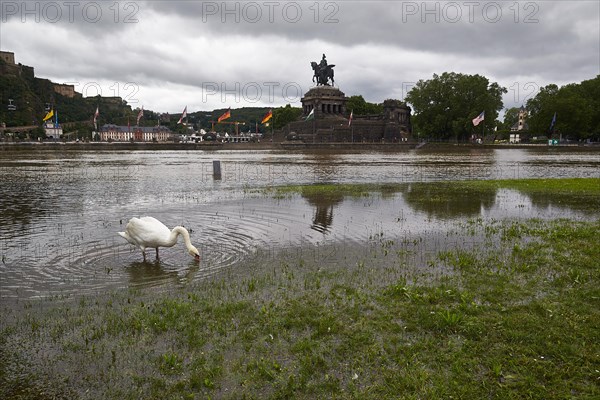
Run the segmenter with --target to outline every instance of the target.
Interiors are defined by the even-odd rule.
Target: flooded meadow
[[[478,246],[479,239],[452,236],[456,227],[474,220],[524,220],[528,218],[586,220],[599,218],[600,212],[594,204],[569,203],[551,196],[536,196],[514,189],[500,188],[470,193],[449,183],[455,181],[539,178],[600,177],[600,152],[583,150],[458,148],[450,150],[408,150],[400,152],[344,152],[318,151],[288,152],[273,150],[243,151],[47,151],[25,150],[0,152],[0,283],[0,301],[7,301],[100,294],[113,289],[146,288],[163,291],[222,274],[245,274],[244,265],[250,261],[267,264],[283,257],[311,257],[325,267],[347,261],[348,249],[366,254],[374,243],[383,239],[395,242],[396,251],[407,251],[407,243],[420,242],[419,251],[412,251],[414,264],[425,269],[430,254],[460,245]],[[192,243],[200,249],[203,258],[199,266],[186,254],[182,243],[161,251],[161,259],[154,261],[154,250],[148,249],[148,262],[142,262],[142,253],[117,235],[131,217],[153,216],[172,228],[180,224],[190,231]],[[281,192],[277,188],[322,185],[375,185],[360,195],[333,190],[327,193],[300,190]],[[213,177],[214,160],[221,162],[221,179]]]
[[[499,149],[459,148],[394,152],[172,151],[0,151],[0,398],[23,399],[176,399],[451,398],[551,399],[598,398],[599,310],[600,153],[584,149]],[[182,243],[162,250],[157,261],[151,248],[144,263],[141,252],[118,235],[130,218],[152,215],[171,227],[183,225],[202,254],[200,264],[187,254]],[[213,160],[221,163],[221,179],[213,177]]]

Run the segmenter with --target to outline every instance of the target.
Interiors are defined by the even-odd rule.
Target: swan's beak
[[[195,254],[194,259],[196,262],[200,262],[200,255],[196,255]]]

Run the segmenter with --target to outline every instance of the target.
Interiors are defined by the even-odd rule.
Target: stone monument
[[[406,104],[399,100],[390,99],[383,101],[383,114],[363,115],[354,115],[350,122],[349,115],[352,110],[348,110],[346,106],[348,99],[340,89],[333,87],[334,81],[333,65],[328,64],[324,53],[320,63],[311,62],[313,73],[313,81],[317,85],[307,91],[301,100],[303,114],[300,120],[289,124],[286,128],[289,137],[312,143],[333,142],[380,142],[388,143],[408,141],[412,133],[412,127],[410,119],[411,109]]]

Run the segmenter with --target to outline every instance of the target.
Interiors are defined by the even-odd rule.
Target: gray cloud
[[[273,97],[267,95],[269,85],[277,81],[280,87],[293,82],[305,91],[312,86],[309,61],[318,61],[325,52],[330,63],[336,64],[336,81],[347,94],[361,94],[370,101],[381,101],[388,97],[402,98],[412,83],[446,71],[481,74],[511,89],[505,98],[506,106],[523,103],[524,94],[533,86],[539,87],[551,83],[563,84],[592,78],[600,73],[599,3],[591,1],[451,2],[370,1],[304,2],[262,2],[139,1],[77,2],[68,8],[64,2],[38,2],[38,23],[34,5],[25,11],[11,8],[24,2],[2,2],[0,36],[2,50],[15,51],[18,62],[34,66],[38,75],[60,81],[101,82],[105,85],[135,83],[143,102],[161,111],[178,112],[183,102],[193,101],[202,108],[222,107],[235,96],[207,95],[203,89],[217,87],[228,92],[261,86],[264,95],[254,103],[242,100],[234,106],[274,104],[279,105],[288,102],[279,89]],[[169,86],[185,92],[175,96],[167,95]],[[63,17],[53,22],[57,13],[50,14],[59,5]]]

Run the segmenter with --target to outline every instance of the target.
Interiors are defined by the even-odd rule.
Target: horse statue
[[[319,85],[330,86],[328,82],[331,79],[331,85],[335,84],[334,83],[334,72],[333,68],[336,65],[329,65],[321,66],[316,62],[312,61],[311,64],[314,73],[312,81],[315,82],[316,77],[317,86]]]

